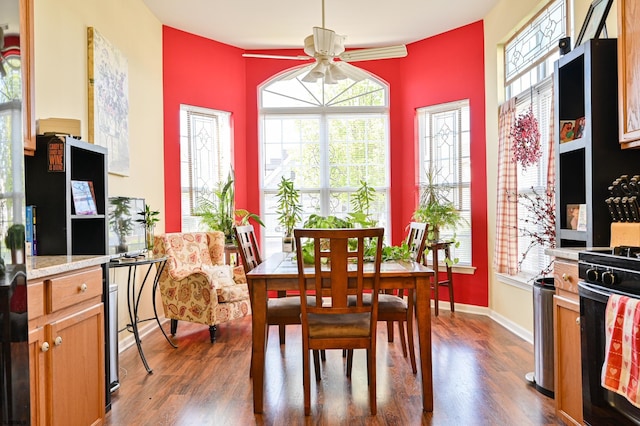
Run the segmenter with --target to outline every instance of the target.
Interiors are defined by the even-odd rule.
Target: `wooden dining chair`
[[[285,344],[285,326],[292,324],[300,324],[300,299],[297,295],[287,297],[285,292],[278,292],[278,298],[267,298],[267,325],[279,325],[279,334],[280,344]],[[245,274],[249,272],[262,262],[262,259],[256,238],[253,225],[235,226],[236,239],[241,260],[244,268]]]
[[[384,228],[367,228],[363,229],[294,229],[297,256],[301,309],[303,352],[304,415],[310,415],[310,362],[309,351],[332,349],[367,349],[368,382],[371,414],[376,415],[376,333],[382,245],[384,233]],[[314,251],[314,264],[308,267],[303,263],[303,240],[313,241]],[[374,261],[365,263],[364,258],[364,248],[370,245],[375,247]],[[365,277],[370,280],[371,296],[371,303],[364,304],[365,284]],[[308,290],[312,290],[316,305],[308,304],[306,295]],[[355,296],[355,303],[349,303],[349,296]],[[354,242],[358,244],[355,249],[349,248]],[[316,366],[316,380],[319,380],[319,372]]]
[[[403,354],[406,359],[408,351],[413,373],[417,374],[417,369],[415,353],[413,330],[414,293],[413,289],[398,289],[389,294],[384,293],[379,295],[378,316],[378,321],[387,321],[387,328],[388,342],[394,342],[394,334],[393,323],[397,321]],[[422,262],[424,251],[426,246],[427,232],[428,226],[426,223],[410,222],[409,229],[406,240],[413,261]]]

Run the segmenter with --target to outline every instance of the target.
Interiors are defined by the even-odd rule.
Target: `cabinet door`
[[[46,404],[45,383],[46,378],[45,371],[45,357],[50,348],[48,343],[45,338],[45,331],[43,327],[39,327],[29,331],[29,357],[30,383],[31,425],[42,425],[46,424]]]
[[[583,416],[582,411],[582,389],[580,335],[580,315],[578,302],[565,297],[554,296],[555,344],[555,389],[556,415],[568,424],[581,425]]]
[[[103,304],[98,304],[51,323],[48,335],[51,345],[48,369],[49,379],[47,393],[51,405],[48,416],[54,425],[89,425],[101,423],[104,419],[105,407],[104,338],[104,321]]]
[[[640,51],[640,9],[635,0],[618,0],[618,45],[619,99],[619,121],[620,142],[623,148],[640,147],[640,55],[636,52]]]

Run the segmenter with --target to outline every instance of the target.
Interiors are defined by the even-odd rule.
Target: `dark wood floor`
[[[252,382],[249,377],[251,324],[248,318],[219,326],[217,343],[209,344],[208,327],[180,322],[176,339],[179,349],[172,349],[159,331],[155,330],[143,339],[143,348],[154,374],[147,375],[134,346],[120,355],[120,388],[112,396],[112,409],[107,415],[107,425],[346,425],[549,425],[563,424],[555,417],[553,400],[542,395],[527,383],[524,376],[533,369],[533,347],[487,317],[469,314],[442,312],[433,321],[434,413],[422,413],[419,377],[413,375],[408,360],[404,358],[398,341],[390,344],[386,342],[386,327],[379,326],[377,361],[377,416],[371,418],[369,411],[364,350],[355,352],[353,378],[349,381],[344,375],[345,364],[339,351],[328,351],[321,382],[312,381],[312,415],[305,419],[303,405],[300,328],[293,326],[287,328],[287,343],[279,347],[276,327],[271,327],[267,352],[264,415],[253,415]]]

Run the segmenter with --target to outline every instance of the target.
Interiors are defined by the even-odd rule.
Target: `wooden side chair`
[[[278,292],[278,298],[268,298],[267,303],[267,325],[279,325],[279,334],[280,344],[285,344],[285,326],[292,324],[301,324],[300,315],[301,311],[300,304],[300,299],[297,295],[286,297],[285,292]],[[236,240],[243,267],[246,274],[262,262],[260,251],[257,242],[253,225],[235,226]]]
[[[415,355],[414,336],[413,330],[414,292],[412,289],[399,289],[393,294],[379,294],[378,321],[387,321],[388,342],[393,342],[394,338],[393,329],[393,323],[398,321],[398,326],[403,354],[406,359],[408,350],[413,373],[417,374],[417,368]],[[421,262],[426,244],[428,226],[426,223],[410,222],[409,229],[406,240],[413,261]],[[406,338],[405,335],[405,326],[406,328]]]
[[[367,228],[363,229],[294,229],[294,236],[296,245],[301,306],[303,357],[304,415],[310,415],[310,362],[309,351],[332,349],[367,349],[367,357],[369,393],[371,414],[375,415],[377,410],[376,399],[376,333],[382,245],[384,233],[384,228]],[[305,267],[302,251],[303,243],[307,238],[314,242],[314,267]],[[373,263],[364,261],[364,252],[365,244],[375,244],[376,249]],[[371,301],[368,305],[364,303],[365,279],[370,280]],[[307,303],[306,291],[314,290],[315,306]],[[357,241],[357,248],[353,251],[348,244],[353,241]],[[349,303],[349,296],[354,296],[356,303]],[[316,380],[319,380],[319,370],[316,362]],[[318,357],[314,352],[314,362]]]

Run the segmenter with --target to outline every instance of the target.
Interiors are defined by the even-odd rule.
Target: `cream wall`
[[[126,177],[108,175],[108,195],[144,197],[151,207],[161,212],[161,221],[156,228],[157,233],[164,232],[163,123],[162,48],[162,25],[140,0],[34,0],[35,40],[35,119],[54,117],[80,119],[82,124],[82,139],[88,141],[87,39],[87,27],[93,26],[128,59],[129,109],[130,175]],[[129,321],[126,314],[126,276],[122,270],[111,274],[109,281],[119,283],[119,330]],[[144,294],[141,300],[149,302],[142,305],[140,317],[145,319],[152,312],[150,294]],[[123,332],[120,339],[129,337],[129,333]]]
[[[485,48],[487,159],[488,216],[494,223],[489,223],[488,248],[490,265],[493,265],[494,244],[496,236],[495,223],[497,196],[497,141],[498,105],[504,101],[504,87],[501,46],[512,37],[515,31],[535,15],[550,0],[500,0],[485,19]],[[527,283],[521,283],[511,280],[507,283],[501,280],[492,272],[489,278],[489,307],[493,318],[528,340],[532,341],[533,317],[532,286]],[[590,4],[591,0],[568,0],[570,16],[576,16],[570,32],[573,45],[580,30]],[[607,19],[607,26],[609,37],[615,37],[617,32],[616,17],[616,2],[614,2]],[[576,10],[573,15],[570,10]]]

